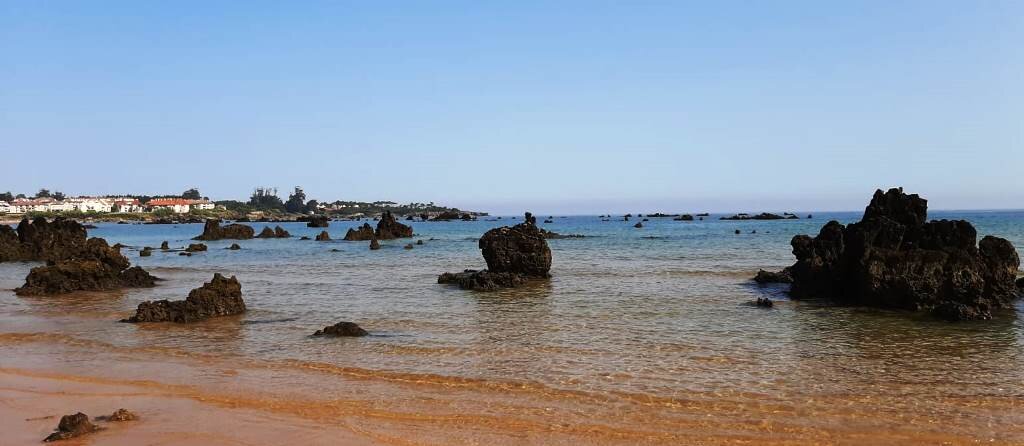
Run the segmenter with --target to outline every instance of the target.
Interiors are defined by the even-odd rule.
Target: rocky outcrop
[[[163,241],[161,244],[160,248],[162,251],[166,251],[170,249],[168,241]]]
[[[307,227],[316,228],[325,228],[329,227],[330,220],[327,216],[321,215],[316,215],[308,217]]]
[[[513,288],[522,285],[527,280],[523,275],[507,272],[491,272],[487,270],[480,271],[467,269],[463,272],[457,273],[444,273],[439,276],[437,282],[440,284],[451,284],[459,286],[461,289],[483,291],[494,291],[506,288]]]
[[[413,231],[412,227],[398,222],[393,215],[389,211],[385,211],[377,225],[376,231],[367,222],[355,229],[349,229],[345,236],[344,240],[351,241],[364,241],[373,239],[386,240],[400,238],[408,238],[413,236]]]
[[[539,230],[545,239],[559,239],[580,238],[584,238],[587,236],[580,234],[562,234],[551,231],[546,230],[540,227]]]
[[[763,270],[759,270],[754,278],[755,282],[763,284],[772,283],[792,283],[793,280],[789,266],[781,271],[777,272],[772,272]]]
[[[58,218],[49,223],[45,218],[39,217],[31,221],[23,219],[16,229],[4,224],[0,224],[0,262],[9,261],[57,261],[74,257],[85,248],[87,237],[87,231],[83,226],[75,221]]]
[[[186,323],[195,322],[214,317],[241,314],[246,310],[241,291],[241,285],[235,277],[226,278],[217,272],[210,282],[205,283],[202,287],[193,289],[185,300],[175,301],[164,300],[143,302],[138,307],[135,315],[122,321],[135,323],[142,322],[167,322]]]
[[[227,248],[229,250],[240,250],[241,248],[240,244],[234,243]]]
[[[252,239],[255,233],[254,229],[250,226],[242,224],[231,224],[224,226],[220,226],[221,221],[218,219],[210,219],[205,222],[204,230],[202,234],[193,239],[198,240],[210,241],[226,239]]]
[[[751,215],[743,213],[737,214],[730,216],[724,217],[726,216],[720,217],[720,220],[777,220],[798,218],[795,216],[791,216],[789,217],[781,215],[770,213],[764,212],[759,214],[751,216]]]
[[[315,237],[316,241],[330,241],[331,239],[328,232],[327,231],[323,231],[320,233]]]
[[[358,337],[367,336],[369,333],[355,323],[346,321],[325,327],[321,330],[317,330],[312,336],[325,336],[348,337]]]
[[[207,251],[208,249],[207,245],[200,243],[195,243],[193,244],[189,244],[185,251],[186,252],[190,253]]]
[[[70,439],[100,430],[101,428],[91,423],[88,416],[83,413],[79,412],[75,414],[62,416],[55,432],[46,437],[43,441],[50,442]]]
[[[434,217],[431,221],[447,221],[454,220],[469,221],[473,221],[477,219],[473,214],[469,213],[461,213],[458,211],[443,211]]]
[[[541,229],[537,227],[535,218],[531,213],[526,213],[524,222],[511,227],[502,227],[488,230],[478,242],[488,268],[482,271],[467,270],[462,273],[447,273],[440,275],[437,282],[456,284],[464,289],[489,290],[518,286],[530,278],[548,278],[552,260],[552,254]]]
[[[672,219],[675,221],[693,221],[694,219],[693,215],[687,214],[683,214]]]
[[[381,246],[376,238],[372,238],[370,242],[369,247],[370,250],[378,250],[382,247]]]
[[[988,235],[976,244],[977,232],[969,222],[944,220],[927,222],[927,201],[915,194],[907,195],[900,189],[891,189],[886,192],[876,191],[860,222],[845,226],[835,221],[828,222],[815,237],[797,235],[791,241],[797,261],[790,269],[793,281],[790,293],[795,298],[828,297],[848,304],[931,312],[939,317],[954,320],[991,318],[992,310],[1007,307],[1016,294],[1014,281],[1019,264],[1017,252],[1009,241]]]
[[[385,240],[400,238],[408,238],[413,236],[413,231],[412,227],[398,222],[390,211],[385,211],[382,216],[377,226],[375,233],[376,239]]]
[[[62,294],[77,291],[103,291],[129,287],[151,287],[155,285],[155,278],[139,267],[130,267],[129,261],[116,249],[107,245],[106,240],[99,238],[93,238],[86,241],[85,246],[74,256],[31,269],[23,286],[15,289],[17,295],[43,295]]]
[[[100,416],[96,419],[100,421],[117,422],[121,422],[134,421],[138,419],[137,415],[123,408],[115,410],[111,415],[105,416]]]

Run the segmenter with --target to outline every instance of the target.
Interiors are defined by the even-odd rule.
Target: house
[[[4,201],[0,201],[0,214],[4,214],[13,213],[13,207],[8,202]]]
[[[64,200],[62,204],[51,205],[51,211],[64,211],[75,210],[84,213],[90,212],[105,213],[111,212],[113,207],[113,199],[92,197],[77,197]]]
[[[16,199],[10,204],[13,209],[11,213],[18,214],[22,214],[30,212],[45,212],[49,211],[49,206],[57,200],[50,198],[28,199],[21,198],[23,199]]]
[[[211,210],[215,208],[215,204],[207,200],[203,199],[204,200],[190,200],[190,205],[193,209],[206,210]]]
[[[130,198],[114,198],[112,201],[113,210],[117,212],[128,213],[140,213],[145,210],[138,199]]]
[[[156,199],[152,199],[146,203],[146,207],[151,211],[155,211],[161,209],[169,209],[175,213],[188,213],[190,210],[192,202],[197,200],[193,200],[178,198],[158,198]]]

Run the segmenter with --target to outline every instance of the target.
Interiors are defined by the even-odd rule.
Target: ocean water
[[[297,240],[320,232],[301,223],[281,223],[293,238],[239,241],[242,251],[224,249],[236,240],[205,242],[211,250],[188,257],[158,251],[140,258],[136,249],[166,241],[181,248],[202,231],[202,225],[100,225],[89,234],[129,246],[123,250],[130,260],[164,280],[156,288],[45,297],[17,297],[9,290],[21,284],[32,263],[0,263],[0,367],[59,371],[66,374],[143,379],[169,386],[186,385],[263,409],[290,411],[320,422],[347,420],[383,443],[434,437],[441,444],[507,443],[624,444],[852,442],[857,443],[1024,442],[1024,307],[1002,312],[992,321],[950,324],[902,312],[833,306],[821,301],[790,301],[781,285],[760,286],[749,280],[759,268],[774,270],[793,264],[789,241],[796,234],[814,234],[830,218],[845,223],[858,220],[861,213],[814,213],[814,219],[766,221],[719,221],[716,214],[691,223],[651,217],[640,230],[632,226],[641,219],[602,221],[596,216],[555,217],[544,228],[563,234],[585,234],[586,238],[549,240],[554,259],[551,279],[511,290],[483,294],[436,284],[437,274],[485,267],[476,239],[490,228],[520,222],[523,218],[468,222],[410,222],[423,245],[402,249],[409,239],[383,241],[381,251],[369,251],[367,242]],[[239,277],[248,313],[189,325],[117,323],[145,299],[181,299],[217,272]],[[1024,212],[931,212],[929,218],[969,219],[981,235],[998,235],[1024,250]],[[373,336],[347,339],[310,338],[312,331],[342,320],[358,322]],[[327,230],[337,239],[362,222],[332,222]],[[750,305],[760,296],[778,301],[772,310]]]

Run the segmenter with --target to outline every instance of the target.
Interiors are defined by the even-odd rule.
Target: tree
[[[52,196],[55,200],[62,201],[66,198],[65,194],[59,191],[57,191],[52,194]]]
[[[14,200],[15,196],[11,193],[10,191],[0,194],[0,201],[10,202]]]
[[[296,186],[293,193],[289,197],[288,201],[285,204],[285,211],[292,213],[302,213],[305,209],[306,197],[301,187]]]
[[[23,199],[27,198],[25,194],[20,193],[18,194],[17,194],[15,198],[19,199]]]
[[[277,195],[276,189],[272,188],[257,187],[250,198],[249,205],[258,210],[264,211],[271,210],[284,210],[284,205],[280,198]]]
[[[49,190],[44,188],[42,188],[36,193],[36,198],[47,198],[51,197],[51,194]]]
[[[201,194],[197,188],[191,188],[183,192],[181,196],[185,199],[198,200],[202,198]]]
[[[319,204],[317,200],[309,200],[305,205],[304,211],[307,213],[315,213],[317,210],[318,204]]]

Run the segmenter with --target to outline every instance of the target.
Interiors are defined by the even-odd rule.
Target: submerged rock
[[[634,228],[643,228],[643,224],[640,222],[639,222],[634,225]]]
[[[193,239],[198,240],[210,241],[226,239],[253,239],[255,230],[250,226],[242,224],[231,224],[224,226],[220,226],[221,221],[218,219],[208,219],[205,223],[204,230],[202,234]]]
[[[79,412],[72,415],[66,415],[62,417],[55,432],[46,437],[43,441],[48,442],[70,439],[100,430],[101,428],[91,423],[88,416],[83,413]]]
[[[404,247],[404,249],[409,250],[415,249],[414,248],[413,244],[409,243],[411,244],[406,244]]]
[[[229,250],[240,250],[241,248],[240,244],[234,243],[227,248]]]
[[[437,283],[442,284],[454,284],[465,290],[494,291],[505,288],[513,288],[524,284],[526,280],[523,275],[507,272],[491,272],[487,270],[478,271],[476,270],[465,270],[464,272],[458,273],[444,273],[439,276]]]
[[[795,298],[828,297],[848,304],[932,312],[939,317],[955,320],[991,318],[991,310],[1007,307],[1016,296],[1014,281],[1019,264],[1019,258],[1012,244],[1005,239],[987,236],[976,244],[976,231],[970,222],[942,220],[927,222],[927,201],[915,194],[908,195],[895,188],[886,192],[876,191],[860,222],[845,226],[835,221],[828,222],[815,238],[798,234],[791,242],[797,261],[791,268],[793,283],[790,294]]]
[[[321,330],[317,330],[312,336],[329,336],[352,337],[360,337],[370,334],[358,325],[352,322],[343,321],[333,325],[325,327]]]
[[[101,421],[116,422],[122,422],[133,421],[138,419],[137,415],[123,408],[119,408],[110,415],[97,417],[97,420]]]
[[[185,300],[175,301],[162,300],[158,301],[149,301],[139,304],[135,315],[123,320],[123,322],[166,322],[187,323],[200,321],[208,318],[245,313],[246,308],[242,298],[241,285],[235,277],[225,278],[217,272],[211,281],[206,283],[199,288],[193,289]]]
[[[754,279],[758,283],[764,284],[769,283],[792,283],[793,280],[789,266],[781,271],[777,272],[772,272],[763,270],[759,270]]]
[[[774,306],[774,302],[769,298],[761,298],[759,297],[755,303],[756,306],[761,307],[771,308]]]

